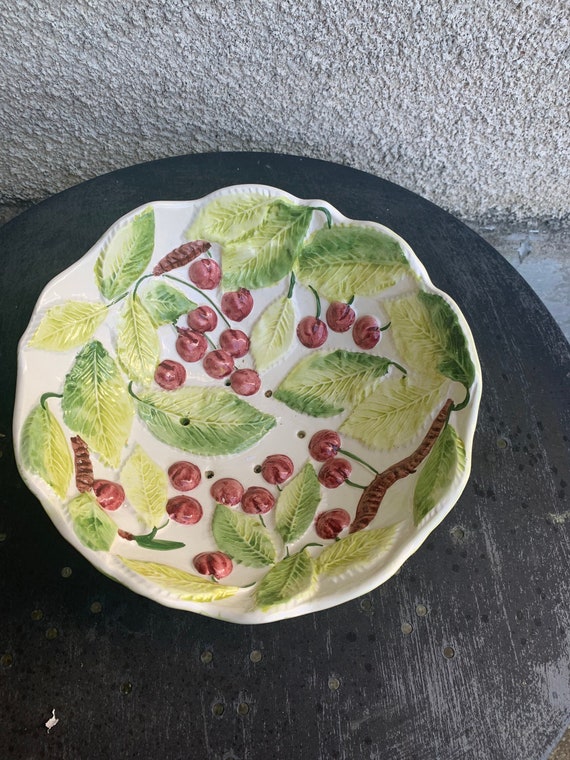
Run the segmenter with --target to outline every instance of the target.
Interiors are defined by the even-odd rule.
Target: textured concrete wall
[[[570,76],[568,0],[399,0],[395,2],[320,0],[85,0],[0,0],[0,200],[38,198],[103,172],[148,159],[188,152],[219,150],[262,150],[296,153],[346,163],[398,182],[463,216],[474,218],[493,212],[512,217],[563,217],[569,214],[570,160],[568,85]]]

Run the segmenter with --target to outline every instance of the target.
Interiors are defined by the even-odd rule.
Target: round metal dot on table
[[[72,574],[72,568],[66,566],[61,569],[61,576],[64,578],[69,578]]]
[[[413,626],[409,623],[408,622],[404,622],[403,624],[402,622],[401,629],[402,633],[406,635],[410,634],[413,630]]]
[[[57,628],[53,627],[51,627],[46,630],[46,638],[49,640],[53,640],[57,638],[59,633]]]
[[[43,619],[44,615],[43,611],[39,609],[33,609],[30,615],[32,620],[35,621],[39,621]]]
[[[262,652],[259,650],[253,650],[250,654],[250,660],[255,663],[260,662],[262,658]]]
[[[124,682],[120,687],[120,690],[122,694],[127,695],[131,693],[133,688],[132,683],[128,682]]]
[[[418,604],[417,606],[416,604],[416,614],[421,617],[426,616],[428,612],[426,606],[422,604]]]
[[[7,539],[7,534],[4,532],[0,532],[0,543],[2,543],[6,541]]]
[[[13,656],[9,653],[4,653],[0,658],[0,666],[3,668],[10,668],[13,663]]]
[[[90,610],[92,613],[97,614],[101,612],[102,610],[102,604],[98,601],[94,601],[90,606]]]
[[[372,607],[372,603],[370,599],[366,598],[364,598],[360,600],[360,607],[363,611],[367,612],[371,611]]]
[[[210,650],[206,650],[201,653],[200,658],[202,663],[207,664],[212,662],[213,658],[213,654]]]
[[[340,682],[338,678],[333,676],[328,679],[328,686],[331,691],[335,691],[339,689],[340,685]]]
[[[448,659],[452,659],[455,655],[455,650],[450,646],[448,646],[443,649],[443,655]]]
[[[223,703],[220,702],[216,703],[212,706],[212,712],[216,717],[220,717],[224,714],[225,708]]]
[[[496,442],[497,448],[501,449],[505,449],[509,447],[509,442],[506,438],[502,437],[498,437]]]
[[[237,713],[242,716],[244,716],[248,714],[250,709],[248,704],[244,702],[242,702],[238,704],[237,709]]]

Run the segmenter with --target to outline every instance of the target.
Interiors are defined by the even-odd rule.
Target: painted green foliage
[[[175,323],[180,316],[187,313],[196,307],[196,303],[187,298],[185,294],[176,288],[160,280],[153,279],[139,291],[139,298],[154,325],[157,327],[168,324]]]
[[[218,583],[204,577],[195,575],[184,571],[177,568],[154,562],[137,560],[119,557],[120,561],[127,567],[134,572],[169,592],[177,596],[180,600],[201,603],[213,602],[230,597],[237,593],[240,589],[239,587]]]
[[[130,294],[122,308],[117,337],[117,357],[127,376],[132,380],[143,383],[151,382],[156,367],[160,359],[160,342],[153,322],[149,314],[137,296]]]
[[[122,468],[120,480],[128,500],[140,519],[147,528],[158,527],[166,518],[165,510],[168,492],[168,484],[167,477],[163,469],[156,464],[138,444]]]
[[[106,304],[94,302],[68,301],[62,304],[54,306],[47,310],[30,342],[30,347],[53,351],[64,351],[82,345],[89,340],[106,317],[108,310]]]
[[[192,387],[188,386],[172,391],[145,390],[137,393],[137,408],[139,416],[154,436],[162,442],[193,453],[207,456],[240,452],[250,447],[264,436],[277,423],[273,417],[258,410],[233,394],[222,389]]]
[[[29,413],[23,425],[21,439],[21,453],[24,466],[32,472],[40,476],[55,492],[62,500],[66,496],[70,483],[73,471],[73,464],[71,455],[65,435],[59,423],[48,407],[38,404]]]
[[[312,463],[307,462],[297,475],[284,487],[278,498],[275,510],[277,530],[285,544],[293,543],[306,532],[312,521],[321,498],[320,485]]]
[[[257,606],[264,611],[276,606],[293,601],[299,603],[313,594],[316,587],[317,579],[315,562],[306,548],[300,552],[285,558],[275,565],[264,577],[259,583],[256,589],[255,596]]]
[[[91,450],[97,452],[103,461],[113,467],[117,467],[130,432],[134,412],[132,400],[127,391],[124,380],[114,359],[99,341],[91,341],[79,352],[72,367],[65,380],[62,404],[65,424],[72,430],[79,434],[86,442]]]
[[[224,245],[229,242],[249,235],[261,225],[269,208],[275,201],[274,197],[259,193],[231,193],[209,201],[199,213],[196,219],[186,231],[185,236],[187,240],[205,239],[210,242]]]
[[[315,232],[301,250],[294,270],[300,282],[314,287],[328,299],[345,301],[354,295],[371,296],[392,286],[409,271],[409,265],[398,242],[378,229],[361,225],[336,225],[331,228],[321,228]]]
[[[117,527],[109,516],[99,505],[92,493],[82,493],[73,499],[66,505],[72,521],[74,530],[80,541],[87,547],[95,551],[109,551],[117,533]]]
[[[241,563],[249,567],[259,568],[274,563],[278,554],[269,531],[254,517],[232,510],[225,506],[218,504],[215,509],[212,527],[214,538],[219,549],[231,556],[236,562]]]
[[[293,343],[295,335],[295,313],[292,298],[283,295],[271,303],[260,316],[252,329],[250,346],[250,350],[255,362],[257,370],[261,372],[270,368],[286,355]]]
[[[323,550],[316,561],[316,570],[319,575],[336,576],[355,568],[367,565],[378,559],[381,554],[387,552],[394,542],[398,525],[392,525],[385,528],[373,529],[351,534],[330,545]]]
[[[155,223],[154,210],[149,208],[124,224],[118,230],[99,255],[95,267],[95,275],[98,287],[103,297],[110,300],[118,297],[127,291],[143,273],[150,262],[154,247]]]
[[[463,443],[452,426],[448,424],[439,436],[419,474],[414,493],[413,502],[414,521],[416,525],[433,509],[452,483],[456,475],[464,471],[466,458],[465,448]]]
[[[352,406],[362,400],[376,388],[381,379],[387,372],[391,363],[387,358],[339,349],[331,352],[320,352],[314,353],[301,360],[287,375],[276,390],[274,396],[294,410],[316,417],[329,417],[340,413],[348,406]]]

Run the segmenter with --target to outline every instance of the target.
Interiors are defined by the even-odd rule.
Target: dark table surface
[[[0,757],[20,760],[114,758],[316,759],[531,760],[546,757],[570,720],[569,503],[569,345],[541,302],[509,264],[470,229],[422,198],[379,178],[331,163],[270,154],[231,153],[185,156],[148,163],[105,175],[50,198],[0,228],[1,335],[0,474]],[[305,198],[325,198],[348,217],[382,222],[406,239],[426,266],[435,284],[456,299],[472,328],[483,368],[484,388],[469,485],[453,511],[395,577],[369,595],[324,612],[262,626],[238,626],[166,608],[134,594],[95,570],[63,540],[17,473],[12,450],[11,423],[15,385],[17,341],[46,282],[84,254],[119,216],[150,200],[194,199],[226,185],[251,182],[273,185]],[[44,725],[55,708],[59,722],[49,733]]]

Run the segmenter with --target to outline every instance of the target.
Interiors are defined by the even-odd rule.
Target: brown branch
[[[438,437],[444,428],[453,404],[452,400],[448,399],[434,420],[422,441],[412,454],[378,474],[364,491],[358,503],[355,517],[349,529],[349,533],[354,533],[366,528],[376,515],[386,492],[394,483],[414,473],[417,468],[429,453]]]
[[[153,274],[157,276],[187,264],[210,249],[211,243],[201,240],[197,240],[183,244],[170,252],[161,259],[153,269]]]
[[[70,438],[73,450],[75,469],[75,480],[78,491],[82,493],[92,490],[94,480],[92,463],[90,458],[88,446],[79,435]]]

